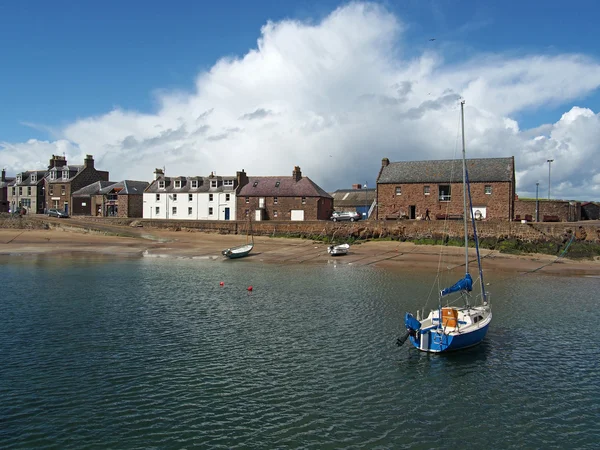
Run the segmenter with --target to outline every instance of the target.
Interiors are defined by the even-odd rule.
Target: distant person
[[[431,220],[430,218],[430,214],[429,209],[426,209],[425,216],[425,220]]]

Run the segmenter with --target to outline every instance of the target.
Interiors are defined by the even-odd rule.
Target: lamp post
[[[535,212],[536,222],[539,222],[539,199],[538,195],[539,189],[539,182],[536,182],[536,208]]]
[[[551,177],[551,164],[554,160],[552,159],[548,159],[547,161],[549,165],[548,190],[548,200],[550,200],[550,195]]]
[[[367,187],[367,183],[366,181],[364,185],[365,193],[365,205],[366,209],[364,214],[365,216],[365,220],[368,219],[368,209],[369,211],[368,204],[368,198]]]

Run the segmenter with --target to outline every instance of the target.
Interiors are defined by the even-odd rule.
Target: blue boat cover
[[[421,324],[412,314],[408,313],[406,313],[405,318],[405,325],[407,329],[418,330],[421,328]]]
[[[467,273],[464,278],[455,283],[453,286],[443,289],[440,293],[442,297],[452,293],[457,292],[462,290],[467,291],[472,291],[472,279],[469,273]]]

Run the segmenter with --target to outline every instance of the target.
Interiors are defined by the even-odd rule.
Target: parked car
[[[361,219],[361,215],[359,213],[355,212],[337,212],[337,211],[332,214],[331,219],[331,220],[335,222],[338,221],[356,221]]]
[[[64,211],[63,211],[56,209],[48,209],[47,212],[48,217],[67,218],[70,216]]]

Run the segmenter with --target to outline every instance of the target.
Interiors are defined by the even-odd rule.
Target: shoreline
[[[18,257],[64,257],[89,256],[120,258],[140,258],[145,257],[226,260],[221,254],[222,249],[244,243],[243,237],[236,235],[226,235],[198,232],[155,230],[145,230],[137,236],[125,237],[71,229],[52,228],[47,230],[0,229],[0,256],[2,260]],[[251,255],[238,261],[256,261],[273,264],[349,264],[357,266],[375,266],[395,270],[437,270],[440,263],[440,247],[395,241],[370,241],[352,245],[347,255],[334,257],[327,253],[327,244],[299,238],[283,238],[258,236],[254,238],[255,247]],[[485,272],[524,273],[533,271],[545,265],[536,273],[564,276],[600,276],[600,260],[583,261],[538,254],[515,255],[480,249]],[[444,247],[443,265],[448,271],[457,270],[464,266],[464,249],[460,247]],[[474,249],[470,249],[471,261],[476,258]]]

